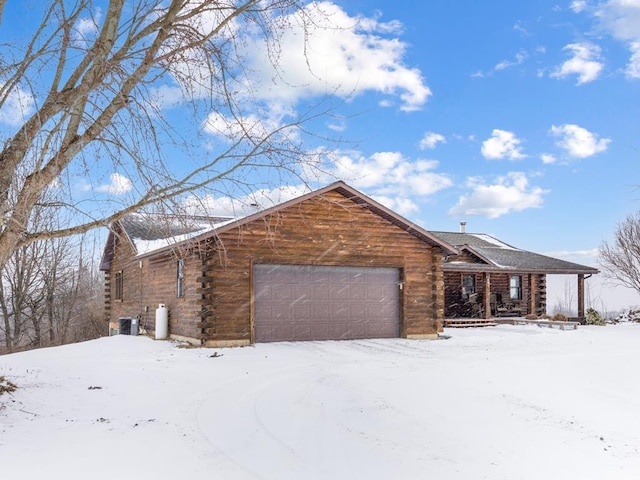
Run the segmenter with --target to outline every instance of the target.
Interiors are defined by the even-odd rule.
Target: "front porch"
[[[444,298],[444,313],[445,323],[463,323],[460,319],[473,319],[472,323],[496,323],[503,319],[508,322],[512,318],[546,321],[547,309],[547,275],[577,275],[577,308],[564,314],[578,315],[570,320],[579,323],[585,320],[585,280],[599,271],[595,268],[578,264],[520,249],[505,243],[490,235],[482,233],[466,233],[466,223],[461,221],[460,232],[431,232],[435,236],[457,248],[457,254],[446,256],[443,268]]]
[[[445,323],[454,324],[456,320],[471,319],[478,323],[495,323],[501,319],[505,319],[505,323],[509,323],[509,319],[518,318],[534,320],[547,316],[546,289],[546,274],[538,272],[516,272],[512,273],[496,272],[461,271],[458,264],[455,271],[445,271]],[[577,277],[577,317],[571,317],[572,322],[585,323],[585,278],[585,274],[579,273]]]

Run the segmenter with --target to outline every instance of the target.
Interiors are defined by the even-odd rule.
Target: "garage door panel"
[[[348,310],[348,318],[352,319],[361,318],[365,318],[367,314],[366,309],[366,305],[363,303],[351,303],[347,306]]]
[[[348,291],[348,297],[353,300],[357,301],[361,301],[366,300],[366,288],[365,286],[357,285],[351,285]]]
[[[351,323],[347,325],[348,333],[348,338],[367,338],[367,332],[366,325],[363,321],[358,323]]]
[[[270,307],[271,318],[274,320],[274,323],[291,323],[293,316],[291,310],[291,306],[284,304],[271,304]]]
[[[329,338],[339,340],[352,338],[354,337],[349,337],[348,333],[349,333],[347,326],[344,324],[329,324],[328,326]]]
[[[332,300],[345,300],[349,297],[349,293],[350,289],[348,285],[329,285],[329,298]]]
[[[256,338],[261,338],[263,342],[275,341],[272,333],[273,329],[269,324],[268,326],[262,325],[255,325],[255,332]]]
[[[396,330],[387,324],[379,322],[368,322],[366,325],[366,336],[372,338],[393,338],[397,336]]]
[[[330,311],[330,317],[335,320],[342,319],[346,321],[349,317],[348,312],[346,305],[339,303],[333,303],[329,305]]]
[[[308,319],[311,315],[311,306],[308,304],[301,303],[299,304],[294,304],[292,307],[292,320],[296,319],[299,321],[303,319]]]
[[[304,340],[348,339],[374,337],[397,337],[399,333],[399,270],[391,268],[256,265],[254,269],[254,316],[255,338],[257,342]]]
[[[296,323],[298,324],[293,324],[292,328],[292,332],[293,338],[311,338],[311,325],[308,323],[304,324]]]
[[[330,285],[326,284],[313,284],[311,296],[314,302],[328,302],[330,298],[329,289],[330,291]]]
[[[329,324],[321,322],[315,322],[309,324],[310,330],[310,336],[307,340],[322,339],[326,339],[330,338],[329,331]]]
[[[279,285],[276,284],[266,287],[270,290],[266,294],[270,300],[275,303],[282,302],[292,302],[295,297],[293,289],[287,288],[279,288],[278,289]]]
[[[325,304],[313,303],[310,308],[311,312],[311,318],[318,319],[327,320],[331,318],[331,310],[329,304]]]
[[[287,324],[285,325],[274,325],[270,332],[272,337],[269,341],[276,341],[280,338],[291,338],[293,335],[293,324]]]
[[[381,318],[386,318],[391,315],[394,315],[396,311],[396,307],[387,303],[383,303],[379,304],[373,305],[368,305],[365,307],[366,315],[373,317],[377,316]]]

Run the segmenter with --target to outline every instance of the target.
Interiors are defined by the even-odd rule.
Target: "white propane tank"
[[[168,310],[165,304],[160,304],[156,310],[155,331],[155,340],[164,340],[168,338]]]

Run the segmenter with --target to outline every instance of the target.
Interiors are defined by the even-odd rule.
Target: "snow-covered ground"
[[[174,343],[122,336],[0,357],[0,374],[20,386],[16,393],[0,395],[0,477],[8,479],[333,479],[639,479],[640,467],[640,324],[622,324],[563,331],[526,325],[447,331],[451,339],[434,341],[378,340],[265,344],[244,348],[219,350],[178,348]]]

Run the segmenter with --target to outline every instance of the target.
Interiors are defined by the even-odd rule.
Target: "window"
[[[123,300],[123,271],[119,271],[115,273],[114,286],[114,299],[117,300]]]
[[[475,293],[475,275],[464,275],[462,279],[462,293],[463,297],[467,298]]]
[[[522,276],[510,276],[510,298],[513,300],[518,300],[522,299]]]
[[[184,259],[177,259],[177,276],[176,278],[177,282],[176,295],[179,299],[184,297]]]

